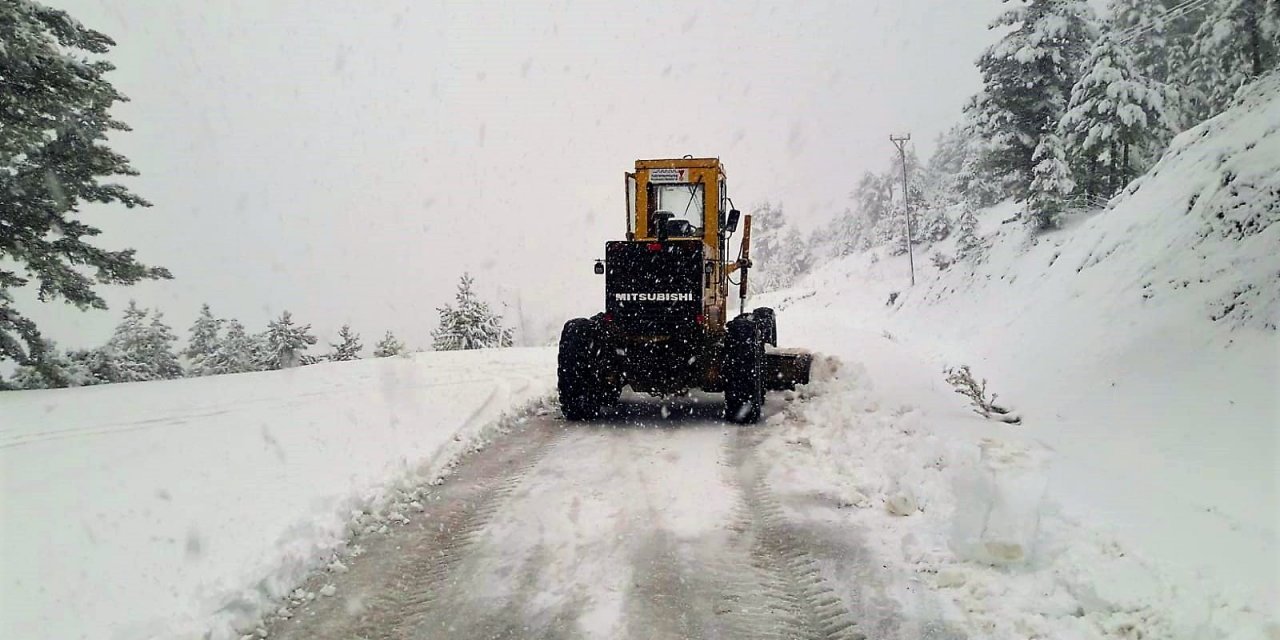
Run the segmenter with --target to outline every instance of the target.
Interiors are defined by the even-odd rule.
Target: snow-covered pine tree
[[[339,342],[330,344],[332,351],[326,358],[330,361],[349,361],[359,359],[363,346],[360,341],[360,337],[351,328],[349,324],[343,324],[339,332]]]
[[[236,319],[226,321],[227,330],[214,351],[204,364],[205,371],[210,375],[240,373],[261,370],[259,347],[259,340],[247,333],[244,326]]]
[[[33,390],[81,386],[82,375],[80,375],[75,364],[51,341],[46,341],[42,346],[44,355],[39,367],[32,365],[21,365],[16,368],[11,377],[4,386],[16,389]]]
[[[1194,114],[1201,119],[1213,116],[1228,107],[1240,87],[1276,67],[1280,50],[1280,3],[1275,0],[1213,0],[1211,9],[1195,35],[1193,67],[1187,78],[1198,87],[1205,97],[1202,113]]]
[[[960,199],[978,207],[988,207],[996,204],[1006,197],[1003,181],[993,170],[987,159],[991,155],[993,146],[988,140],[978,134],[976,125],[965,125],[967,136],[965,153],[959,172],[952,180],[954,190],[960,195]]]
[[[62,299],[81,309],[106,309],[105,301],[93,290],[96,284],[134,284],[140,280],[172,277],[166,269],[143,266],[134,258],[134,250],[107,251],[94,246],[88,241],[100,231],[77,218],[82,202],[119,203],[129,208],[150,204],[121,185],[101,182],[116,176],[137,174],[126,159],[106,145],[111,131],[127,131],[129,127],[109,114],[112,105],[126,99],[103,76],[115,67],[101,57],[115,44],[109,37],[82,25],[63,11],[50,8],[31,0],[0,3],[0,71],[5,89],[0,92],[0,229],[0,359],[36,365],[45,352],[36,323],[18,311],[11,291],[35,280],[39,301]]]
[[[1131,52],[1108,31],[1095,44],[1083,75],[1073,88],[1068,108],[1059,125],[1063,144],[1077,184],[1087,196],[1111,197],[1156,161],[1168,136],[1169,118],[1165,110],[1165,90],[1158,82],[1142,74]]]
[[[206,302],[202,307],[196,319],[190,328],[188,344],[181,354],[187,358],[189,376],[201,376],[213,374],[206,366],[217,350],[220,344],[222,327],[224,320],[214,317],[209,306]]]
[[[916,243],[931,243],[945,240],[952,232],[952,224],[947,215],[947,208],[939,202],[928,203],[916,210],[916,218],[913,228]]]
[[[1170,79],[1169,57],[1170,35],[1170,21],[1167,7],[1158,0],[1110,0],[1107,11],[1107,26],[1114,40],[1123,40],[1132,52],[1135,71],[1141,75],[1162,84],[1168,83]]]
[[[71,362],[73,375],[72,386],[85,386],[110,383],[119,379],[120,375],[118,359],[115,353],[105,346],[99,348],[72,350],[67,352],[66,357]]]
[[[1071,89],[1080,75],[1080,69],[1097,34],[1096,18],[1087,0],[1022,0],[1021,5],[1006,11],[990,25],[990,29],[1013,29],[983,53],[978,62],[984,85],[983,89],[965,108],[989,146],[984,160],[985,168],[1002,177],[1005,194],[1021,198],[1028,195],[1036,164],[1035,149],[1045,135],[1053,130],[1066,108]]]
[[[956,259],[971,262],[979,262],[985,253],[986,247],[985,243],[978,233],[978,221],[973,206],[966,205],[957,221]]]
[[[387,331],[382,339],[376,345],[373,353],[374,357],[379,358],[391,357],[399,355],[405,352],[405,345],[395,337],[391,331]]]
[[[868,231],[865,217],[847,208],[822,228],[815,229],[810,240],[810,255],[822,255],[829,258],[845,256],[864,248]]]
[[[872,246],[883,246],[888,247],[890,255],[904,255],[907,249],[906,240],[906,221],[901,209],[901,202],[897,202],[890,214],[886,215],[879,219],[871,230]]]
[[[491,310],[488,304],[480,300],[472,290],[473,278],[465,272],[460,278],[454,306],[446,305],[438,309],[440,316],[440,325],[432,331],[433,349],[438,351],[509,347],[513,344],[512,330],[502,326],[502,317]]]
[[[893,216],[893,208],[895,180],[893,176],[882,176],[868,171],[863,174],[851,195],[854,201],[857,212],[867,220],[868,226],[875,227],[883,218]]]
[[[157,309],[153,309],[149,327],[147,347],[150,359],[156,372],[160,379],[171,379],[183,377],[183,370],[175,350],[175,346],[178,340],[173,329],[163,321],[163,314]]]
[[[171,328],[164,324],[162,314],[157,310],[149,320],[147,311],[139,307],[131,300],[122,320],[115,330],[107,348],[116,361],[118,376],[113,382],[130,382],[159,380],[180,377],[182,372],[174,347],[176,337]]]
[[[1066,197],[1071,194],[1075,187],[1061,139],[1055,133],[1049,133],[1043,137],[1033,156],[1035,163],[1032,182],[1027,203],[1027,210],[1030,215],[1029,220],[1035,230],[1040,231],[1056,228],[1059,224],[1062,213],[1066,206]]]
[[[265,343],[264,364],[266,369],[273,370],[297,367],[303,365],[303,356],[308,347],[317,343],[317,338],[310,333],[310,324],[295,324],[290,313],[286,309],[277,320],[271,321],[265,334]]]
[[[798,276],[807,271],[810,265],[810,252],[798,229],[788,223],[782,206],[765,202],[752,212],[752,259],[756,267],[752,272],[748,283],[752,291],[758,293],[789,286]]]

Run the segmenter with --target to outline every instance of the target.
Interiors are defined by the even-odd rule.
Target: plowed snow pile
[[[415,515],[392,507],[400,489],[434,479],[465,449],[479,445],[502,412],[548,394],[554,381],[554,353],[543,349],[509,349],[493,351],[450,352],[317,365],[274,372],[0,394],[0,638],[198,638],[233,638],[318,563],[337,550],[354,530],[375,529]]]
[[[792,289],[755,300],[779,308],[780,341],[835,354],[843,363],[788,409],[794,419],[771,443],[783,461],[773,480],[795,491],[816,492],[842,504],[886,565],[903,570],[895,595],[912,611],[938,610],[977,637],[1276,637],[1280,566],[1277,525],[1280,520],[1280,338],[1280,77],[1272,76],[1241,96],[1235,108],[1178,137],[1162,161],[1107,209],[1069,220],[1065,230],[1031,238],[1010,203],[985,211],[980,221],[989,248],[984,259],[937,272],[917,250],[917,287],[908,287],[907,260],[877,251],[849,256],[824,267]],[[1025,422],[1016,427],[981,419],[945,384],[942,368],[968,364]],[[952,254],[949,240],[931,249]]]

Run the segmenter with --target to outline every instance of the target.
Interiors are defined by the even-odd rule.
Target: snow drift
[[[476,446],[503,412],[548,394],[555,368],[549,350],[505,350],[438,353],[317,365],[283,371],[45,391],[11,392],[0,395],[0,483],[4,499],[0,521],[0,636],[8,638],[152,638],[231,637],[346,540],[354,525],[379,527],[376,511],[402,487],[431,480],[468,447]]]
[[[1147,636],[1254,637],[1277,629],[1266,617],[1280,594],[1279,494],[1280,358],[1277,320],[1280,304],[1280,76],[1272,75],[1242,93],[1235,108],[1179,136],[1160,162],[1104,210],[1070,219],[1061,231],[1031,237],[1012,203],[981,212],[985,257],[937,271],[917,250],[917,287],[908,287],[906,259],[874,251],[838,259],[786,290],[755,301],[780,309],[780,339],[840,356],[846,382],[793,409],[798,422],[774,446],[793,461],[779,472],[778,481],[804,487],[798,468],[827,469],[826,489],[841,503],[869,508],[854,518],[874,532],[886,562],[930,577],[955,618],[983,637],[1087,637],[1136,631]],[[1025,419],[1022,427],[999,425],[975,417],[943,381],[942,368],[967,364]],[[1017,462],[1012,470],[990,465],[990,452]],[[1017,556],[1019,569],[1000,569],[1002,550]],[[897,592],[905,601],[923,597],[908,581]],[[931,248],[943,254],[955,251],[951,239]],[[1047,487],[1043,503],[1035,500],[1041,482]],[[989,520],[974,526],[975,509]]]

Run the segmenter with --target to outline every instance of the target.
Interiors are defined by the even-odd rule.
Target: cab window
[[[648,188],[648,198],[649,234],[652,238],[658,235],[657,221],[659,216],[654,215],[660,212],[669,212],[673,214],[665,224],[668,237],[701,237],[703,232],[704,216],[704,186],[699,183],[669,183],[655,184],[649,183]]]

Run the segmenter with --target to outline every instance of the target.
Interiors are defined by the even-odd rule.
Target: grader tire
[[[724,373],[725,417],[728,421],[743,424],[753,424],[759,421],[764,401],[764,342],[758,321],[751,315],[743,315],[728,322],[725,344]]]
[[[753,310],[752,314],[756,319],[760,326],[760,331],[763,343],[777,347],[777,328],[776,317],[774,309],[766,307],[761,307]]]
[[[597,324],[583,317],[567,321],[562,331],[558,355],[558,390],[561,407],[565,418],[571,421],[589,420],[598,416],[606,393],[603,371],[606,364],[603,357],[604,339]]]

